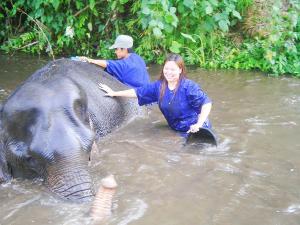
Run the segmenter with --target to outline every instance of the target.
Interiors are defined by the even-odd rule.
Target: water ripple
[[[136,199],[135,204],[132,208],[131,206],[130,209],[126,212],[125,213],[126,216],[122,219],[122,221],[117,224],[119,225],[126,225],[135,220],[137,220],[141,218],[145,213],[148,207],[148,206],[144,201],[140,199]]]
[[[256,116],[256,117],[249,118],[245,119],[245,122],[247,122],[251,124],[251,125],[260,126],[279,125],[278,126],[292,125],[295,126],[298,124],[296,122],[292,121],[276,122],[268,122],[264,119],[261,119]],[[281,116],[272,116],[274,117],[270,117],[267,119],[273,120],[277,119]]]
[[[278,210],[277,212],[281,212],[291,214],[299,214],[300,212],[300,204],[293,204],[291,205],[287,208],[281,211],[282,210]]]
[[[170,154],[166,155],[167,160],[169,163],[173,163],[171,162],[175,163],[180,161],[181,159],[182,158],[178,155],[173,154]]]
[[[238,168],[230,164],[221,164],[214,170],[218,171],[222,171],[228,173],[235,174],[237,174],[241,173],[241,170]]]
[[[13,208],[8,215],[3,218],[5,220],[6,220],[12,216],[17,212],[24,207],[25,207],[33,202],[37,201],[40,197],[40,195],[36,196],[35,198],[31,199],[28,200],[22,203],[20,203],[15,206],[13,206]]]
[[[296,95],[292,95],[294,96],[287,97],[286,96],[283,100],[283,102],[289,105],[299,105],[300,101],[300,96]]]

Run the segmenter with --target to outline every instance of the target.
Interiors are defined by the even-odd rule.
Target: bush
[[[18,50],[33,53],[47,53],[53,55],[87,55],[102,58],[114,58],[113,51],[107,50],[118,34],[129,34],[135,39],[135,51],[144,57],[148,62],[161,63],[166,53],[171,51],[183,55],[187,63],[208,68],[258,69],[273,74],[292,74],[299,77],[299,34],[299,3],[295,0],[283,1],[288,3],[283,11],[280,0],[270,5],[271,11],[268,23],[268,36],[248,36],[243,26],[251,9],[255,6],[252,0],[185,0],[181,1],[169,0],[143,0],[139,1],[127,0],[106,1],[102,0],[38,0],[30,1],[20,0],[10,1],[6,0],[0,3],[0,25],[5,28],[0,31],[1,49],[7,52]],[[235,43],[234,33],[241,34],[239,43]]]

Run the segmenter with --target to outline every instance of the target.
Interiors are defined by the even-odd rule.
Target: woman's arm
[[[212,103],[207,103],[203,105],[201,109],[201,113],[198,116],[198,120],[196,124],[191,125],[189,131],[188,129],[187,133],[194,133],[199,131],[199,130],[203,125],[203,124],[206,120],[207,119],[210,112],[211,111]]]
[[[113,91],[111,88],[104,84],[100,83],[99,84],[99,88],[104,91],[106,92],[105,96],[116,97],[122,97],[137,98],[137,97],[136,93],[134,89],[130,89],[122,91]]]

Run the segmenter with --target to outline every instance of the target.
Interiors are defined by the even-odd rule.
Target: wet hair
[[[176,85],[175,92],[174,90],[174,95],[175,97],[178,88],[182,79],[185,78],[187,78],[185,65],[184,62],[183,58],[180,55],[176,54],[169,54],[166,58],[163,65],[159,78],[159,80],[161,80],[162,81],[160,90],[159,103],[161,102],[163,96],[164,96],[167,85],[167,81],[164,75],[163,70],[167,62],[172,61],[176,63],[178,67],[182,70],[180,74],[179,79]]]

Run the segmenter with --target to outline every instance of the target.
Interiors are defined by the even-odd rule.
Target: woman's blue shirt
[[[177,131],[184,132],[188,131],[191,125],[197,123],[198,119],[198,115],[200,114],[202,105],[212,102],[209,98],[199,85],[193,81],[188,79],[182,79],[180,84],[175,94],[175,90],[171,91],[167,86],[165,91],[166,92],[159,103],[160,90],[162,82],[160,80],[156,81],[144,86],[135,89],[138,99],[139,105],[143,105],[152,103],[157,102],[161,111],[166,119],[168,123],[171,128]],[[207,119],[202,127],[211,128],[211,125],[208,119]]]

